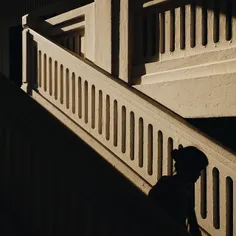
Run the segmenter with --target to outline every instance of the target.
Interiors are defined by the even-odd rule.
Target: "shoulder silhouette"
[[[201,235],[197,221],[195,212],[194,193],[194,185],[200,176],[202,170],[206,168],[208,164],[208,160],[205,154],[197,148],[192,146],[187,147],[173,150],[171,156],[175,163],[175,170],[174,175],[170,176],[163,176],[157,183],[149,192],[149,196],[152,200],[154,202],[164,209],[179,225],[188,230],[193,236],[197,236]]]

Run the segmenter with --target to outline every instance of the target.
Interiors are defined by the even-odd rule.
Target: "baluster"
[[[201,182],[200,177],[199,179],[195,184],[195,209],[196,215],[198,219],[202,218],[201,215]]]
[[[196,39],[196,50],[199,51],[202,46],[202,7],[200,6],[196,6],[196,37],[195,35]]]
[[[227,0],[223,0],[225,1],[220,1],[220,5],[219,22],[219,37],[220,43],[222,43],[226,42],[226,31],[227,27],[226,24],[227,26],[226,18],[227,10],[226,3],[227,5]]]
[[[168,169],[169,165],[168,158],[168,138],[167,136],[163,134],[163,157],[162,166],[163,164],[162,169],[162,175],[168,175]]]
[[[208,44],[207,47],[214,47],[214,11],[212,9],[208,9],[207,11],[208,17],[207,22],[208,20],[208,31],[207,29],[208,34],[206,35],[208,35],[207,40]],[[209,2],[211,2],[214,0],[209,0]],[[214,3],[210,4],[213,5],[213,4]]]
[[[207,218],[206,218],[210,227],[214,227],[213,224],[213,172],[212,174],[213,167],[210,162],[207,168],[207,199]]]
[[[80,37],[81,49],[80,47],[81,52],[80,52],[82,57],[85,57],[85,39],[84,35],[81,34]]]
[[[236,42],[236,16],[234,11],[236,10],[236,1],[232,0],[232,42],[235,46]]]
[[[185,40],[186,44],[185,42],[186,47],[185,52],[188,52],[191,47],[190,45],[191,39],[191,5],[186,5],[185,10]]]
[[[179,7],[180,8],[176,8],[175,11],[175,49],[176,53],[179,53],[180,51],[181,35],[181,21],[180,23],[181,15],[181,8]]]
[[[226,179],[227,177],[222,170],[221,172],[220,170],[219,175],[220,194],[219,199],[220,197],[220,230],[223,232],[221,233],[226,232],[226,228],[227,210],[226,206],[227,198]]]
[[[171,40],[170,35],[171,37],[171,21],[170,23],[171,15],[171,11],[166,11],[165,14],[165,53],[168,55],[170,55]]]

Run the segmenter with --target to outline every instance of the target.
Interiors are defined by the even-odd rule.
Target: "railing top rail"
[[[94,4],[95,3],[91,3],[91,4],[86,5],[64,13],[53,17],[46,20],[42,20],[38,17],[33,14],[27,14],[22,17],[22,25],[25,29],[25,27],[29,27],[36,30],[45,35],[50,36],[58,35],[65,32],[74,30],[85,27],[85,16],[90,13],[93,14]]]
[[[74,70],[78,70],[81,77],[85,77],[96,78],[96,81],[103,83],[103,87],[109,88],[110,92],[116,94],[116,97],[120,97],[126,100],[128,105],[132,101],[131,105],[143,113],[152,118],[152,120],[160,121],[176,133],[198,146],[205,152],[209,154],[217,161],[225,165],[234,172],[236,168],[236,158],[234,153],[223,148],[208,137],[200,132],[174,113],[136,90],[130,87],[122,81],[114,78],[109,74],[89,61],[70,53],[61,47],[29,28],[29,33],[34,37],[32,38],[42,46],[46,47],[48,51],[57,52],[57,56],[64,65],[65,67],[69,67],[73,66]]]
[[[71,20],[77,17],[86,15],[89,11],[93,9],[94,2],[89,4],[75,9],[64,13],[54,17],[47,19],[46,22],[52,25],[56,25],[64,22],[67,21]]]
[[[162,3],[169,1],[167,0],[152,0],[145,2],[143,5],[144,8],[148,7]]]

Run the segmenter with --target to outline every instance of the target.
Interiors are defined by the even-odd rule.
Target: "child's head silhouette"
[[[205,154],[201,151],[195,147],[191,146],[189,146],[182,148],[177,150],[177,149],[173,150],[171,154],[172,154],[172,157],[175,161],[175,167],[177,174],[178,175],[184,178],[189,181],[194,182],[196,182],[200,175],[200,173],[208,164],[208,160]]]

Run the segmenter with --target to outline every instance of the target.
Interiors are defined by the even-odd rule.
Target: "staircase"
[[[180,235],[187,236],[188,233],[179,228],[173,220],[160,209],[156,208],[141,191],[108,163],[88,145],[41,106],[6,78],[0,75],[0,102],[1,106],[0,127],[0,166],[1,220],[0,229],[1,235],[28,236],[52,236],[56,235],[65,236],[72,236],[81,235],[88,236],[99,235],[103,236],[114,235],[155,235],[157,232],[165,236]],[[90,143],[94,140],[90,139]]]
[[[196,146],[206,154],[209,160],[209,166],[202,174],[196,185],[195,193],[196,211],[200,226],[206,235],[223,236],[236,234],[236,228],[234,216],[236,215],[236,201],[234,192],[236,188],[236,163],[235,154],[227,150],[219,144],[194,128],[176,114],[124,82],[99,67],[93,62],[95,58],[86,38],[87,27],[86,14],[92,15],[93,3],[83,13],[79,13],[81,9],[77,9],[77,19],[85,14],[85,19],[70,26],[62,26],[59,31],[56,27],[63,22],[57,22],[58,19],[63,19],[66,15],[61,15],[40,23],[28,16],[23,17],[23,84],[22,89],[37,102],[59,120],[102,157],[146,194],[162,175],[172,175],[174,165],[169,153],[175,148],[191,145]],[[54,36],[59,34],[62,36],[57,40]],[[68,35],[72,28],[74,33]],[[87,40],[95,40],[93,36]],[[50,29],[54,32],[52,37]],[[75,35],[75,29],[79,31]],[[87,31],[92,35],[91,30]],[[79,41],[75,40],[79,36]]]

